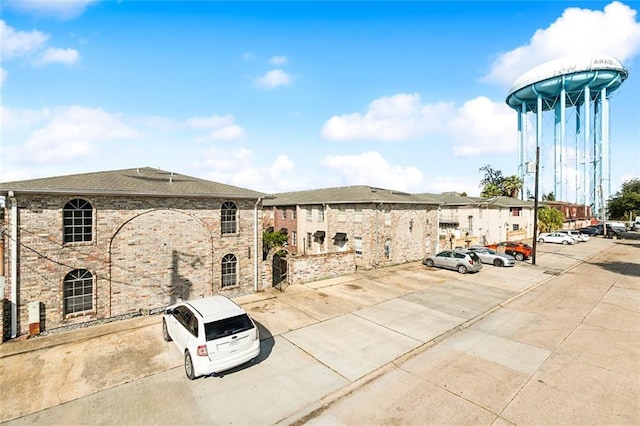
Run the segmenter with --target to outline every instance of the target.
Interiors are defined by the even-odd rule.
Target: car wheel
[[[567,245],[570,243],[568,241],[564,240],[562,242],[563,245]]]
[[[166,323],[165,319],[163,319],[162,325],[163,339],[167,342],[173,341],[172,340],[172,339],[168,332],[167,324]]]
[[[540,243],[544,243],[545,242],[543,238],[539,238],[538,241]]]
[[[184,363],[186,376],[191,380],[195,380],[196,376],[194,371],[192,359],[190,354],[187,350],[185,353]]]
[[[461,274],[466,274],[468,272],[467,268],[463,265],[459,265],[457,268],[457,271]]]
[[[435,264],[433,260],[431,259],[427,259],[425,263],[426,265],[426,266],[430,267],[434,267]]]
[[[495,259],[493,263],[494,265],[494,266],[498,267],[502,267],[504,266],[504,262],[500,259]]]
[[[515,256],[516,260],[521,261],[525,260],[524,259],[524,255],[521,253],[516,253]]]

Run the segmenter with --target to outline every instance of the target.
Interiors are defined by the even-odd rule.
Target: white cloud
[[[279,86],[284,86],[288,85],[292,82],[293,78],[287,73],[280,69],[275,69],[268,72],[262,76],[256,79],[256,84],[260,87],[267,89],[273,89]]]
[[[359,140],[397,141],[422,137],[429,131],[435,131],[439,129],[443,121],[452,112],[452,105],[444,102],[435,104],[422,105],[420,95],[416,94],[399,94],[374,100],[369,105],[368,111],[363,115],[359,113],[354,113],[331,117],[323,126],[322,136],[327,139],[340,141]]]
[[[454,156],[467,156],[493,152],[510,152],[516,149],[516,122],[513,111],[504,104],[494,102],[483,96],[468,101],[457,110],[452,103],[421,104],[420,94],[398,94],[393,96],[380,98],[371,102],[368,111],[364,114],[355,113],[332,117],[325,124],[322,130],[322,135],[325,139],[342,141],[355,140],[386,141],[402,141],[422,138],[430,136],[441,135],[451,142]]]
[[[285,56],[274,56],[270,59],[270,63],[276,65],[282,65],[287,63],[288,62],[288,58]]]
[[[13,28],[7,25],[4,20],[0,20],[0,38],[2,41],[2,60],[4,61],[36,52],[42,49],[50,37],[36,30],[28,31],[17,31]]]
[[[27,14],[38,17],[47,17],[62,20],[68,20],[73,19],[81,15],[86,10],[88,6],[100,0],[23,0],[17,1],[7,1],[5,7]]]
[[[211,131],[203,140],[228,141],[241,139],[244,135],[244,131],[241,126],[235,125],[231,125],[233,126],[228,126]]]
[[[408,191],[416,190],[422,181],[423,177],[422,173],[418,168],[411,166],[403,166],[391,164],[377,152],[368,152],[357,155],[331,156],[326,156],[322,162],[324,166],[340,174],[345,182],[351,185],[368,185],[377,186],[389,189]]]
[[[72,48],[47,47],[46,44],[50,37],[36,30],[30,31],[17,31],[13,28],[9,26],[2,20],[0,20],[0,38],[2,41],[2,60],[5,61],[17,58],[27,58],[34,65],[38,66],[53,63],[73,64],[79,61],[80,57],[79,52]],[[3,75],[3,80],[7,77],[8,73],[5,69]]]
[[[640,50],[640,23],[636,21],[637,12],[627,5],[616,1],[606,5],[603,11],[577,8],[567,8],[561,17],[546,28],[537,30],[527,45],[521,46],[499,56],[494,62],[488,75],[484,77],[485,81],[509,86],[524,72],[546,62],[563,57],[581,54],[606,54],[614,57],[623,62],[638,54]]]
[[[50,110],[45,108],[41,110],[11,109],[0,105],[0,122],[2,122],[3,131],[10,132],[22,127],[29,127],[49,118],[50,116]]]
[[[293,162],[285,155],[279,155],[276,160],[274,164],[270,166],[269,170],[269,174],[273,179],[277,179],[282,173],[289,172],[293,170],[294,166]]]
[[[453,148],[454,156],[468,156],[504,152],[513,152],[517,146],[516,134],[517,130],[516,115],[506,104],[493,102],[485,97],[479,97],[466,102],[461,108],[459,108],[447,123],[448,131],[453,137],[455,144]]]
[[[137,136],[138,131],[124,123],[120,115],[108,113],[99,108],[88,108],[77,106],[56,108],[51,114],[50,119],[45,126],[32,132],[24,146],[25,150],[20,157],[23,161],[42,164],[67,161],[87,158],[94,154],[99,143],[108,140],[129,139]]]
[[[229,114],[225,116],[214,115],[207,117],[203,117],[199,116],[190,118],[185,122],[188,127],[199,129],[207,129],[211,130],[206,136],[198,139],[199,140],[215,140],[228,141],[240,139],[244,137],[245,133],[242,127],[234,123],[234,116]]]
[[[78,51],[69,48],[65,49],[53,47],[48,48],[37,57],[34,62],[37,65],[44,65],[52,63],[73,64],[79,61],[79,55]]]
[[[296,172],[294,164],[287,155],[280,155],[271,163],[263,158],[256,159],[256,155],[251,151],[245,148],[231,149],[227,147],[215,147],[206,150],[200,155],[200,159],[191,165],[190,169],[197,171],[198,175],[214,181],[224,183],[268,193],[297,190],[304,186],[311,187],[309,183],[303,183],[300,174]]]

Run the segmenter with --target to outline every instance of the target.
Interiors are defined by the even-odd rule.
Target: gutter
[[[17,337],[17,262],[18,236],[18,207],[14,192],[10,190],[8,194],[11,205],[11,235],[10,252],[11,274],[11,337],[13,338]]]
[[[213,198],[236,199],[251,199],[257,195],[236,195],[224,193],[196,193],[174,192],[162,192],[130,191],[107,190],[93,189],[16,189],[10,190],[0,187],[0,192],[8,191],[8,193],[39,194],[72,195],[76,195],[80,194],[90,196],[104,195],[111,196],[140,196],[166,198]],[[271,197],[261,195],[259,199]]]
[[[258,198],[254,206],[254,291],[257,292],[258,290],[258,214],[257,209],[260,202],[262,198]]]

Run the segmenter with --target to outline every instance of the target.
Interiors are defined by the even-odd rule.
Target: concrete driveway
[[[509,404],[523,380],[528,384],[592,309],[586,310],[581,302],[616,298],[628,311],[619,318],[614,311],[594,319],[625,327],[630,320],[635,334],[624,336],[637,344],[639,273],[637,269],[638,246],[604,239],[593,239],[587,243],[570,246],[540,246],[536,266],[521,261],[513,268],[484,267],[480,273],[463,275],[414,263],[291,287],[283,293],[274,290],[235,299],[259,322],[263,350],[256,362],[215,377],[202,378],[192,382],[183,377],[182,358],[173,344],[162,342],[159,316],[142,317],[70,332],[0,345],[1,421],[94,424],[172,423],[178,412],[180,423],[211,424],[286,424],[309,420],[323,424],[353,424],[355,419],[371,418],[373,423],[388,423],[393,413],[404,423],[413,423],[411,415],[398,412],[399,397],[385,398],[385,388],[397,382],[396,392],[426,384],[436,395],[477,398],[476,406],[454,411],[453,424],[491,423],[498,418],[520,418],[528,405]],[[539,289],[550,288],[595,255],[616,249],[636,255],[635,272],[624,275],[626,285],[606,287],[604,275],[601,287],[569,287],[539,295]],[[620,349],[624,365],[632,371],[630,397],[638,396],[638,346]],[[616,260],[607,258],[574,280],[592,282],[599,273],[619,274],[606,269]],[[353,410],[351,394],[371,398],[361,413]],[[570,356],[554,367],[559,374],[562,366],[585,370],[585,363],[573,367]],[[469,381],[464,372],[485,375],[489,381]],[[624,411],[638,414],[638,402]],[[426,397],[424,388],[412,397]],[[504,383],[517,383],[502,390]],[[517,307],[527,302],[527,310]],[[595,351],[593,357],[606,355]]]

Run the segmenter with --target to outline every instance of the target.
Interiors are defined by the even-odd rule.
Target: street
[[[486,264],[478,274],[463,275],[414,263],[286,288],[286,292],[266,292],[236,299],[261,326],[262,355],[255,362],[217,376],[190,381],[184,375],[181,356],[173,345],[161,341],[159,316],[143,317],[89,331],[85,330],[0,345],[0,382],[3,398],[1,419],[9,424],[233,424],[463,424],[635,424],[640,416],[640,240],[610,240],[595,238],[573,246],[540,244],[536,266],[520,261],[514,268],[497,268]]]

